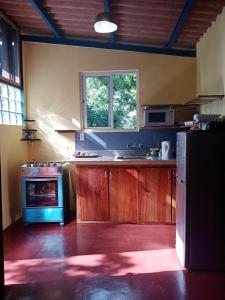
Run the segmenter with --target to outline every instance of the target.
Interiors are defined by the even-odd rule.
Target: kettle
[[[170,159],[170,141],[162,141],[161,144],[161,158],[164,159]]]

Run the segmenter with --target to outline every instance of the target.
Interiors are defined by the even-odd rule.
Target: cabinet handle
[[[105,170],[105,178],[109,177],[108,176],[108,170]]]
[[[170,178],[170,170],[168,170],[168,181]]]
[[[112,179],[112,173],[113,172],[109,171],[109,179]]]

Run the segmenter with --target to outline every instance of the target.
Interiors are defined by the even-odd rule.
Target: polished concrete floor
[[[56,224],[34,224],[26,229],[20,221],[7,229],[4,234],[5,260],[5,281],[6,287],[5,300],[107,300],[140,300],[144,299],[161,300],[202,300],[225,300],[225,273],[190,272],[183,270],[177,259],[175,251],[175,225],[169,225],[99,224],[77,224],[73,221],[62,229]]]

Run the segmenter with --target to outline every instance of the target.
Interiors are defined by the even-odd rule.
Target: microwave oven
[[[170,107],[162,107],[156,108],[152,107],[148,107],[143,110],[143,126],[164,126],[174,125],[174,109]]]

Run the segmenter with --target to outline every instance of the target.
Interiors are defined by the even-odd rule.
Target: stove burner
[[[47,162],[29,162],[24,164],[24,167],[32,168],[32,167],[36,168],[39,167],[43,168],[44,167],[59,167],[63,165],[63,162],[58,162],[51,161]]]

